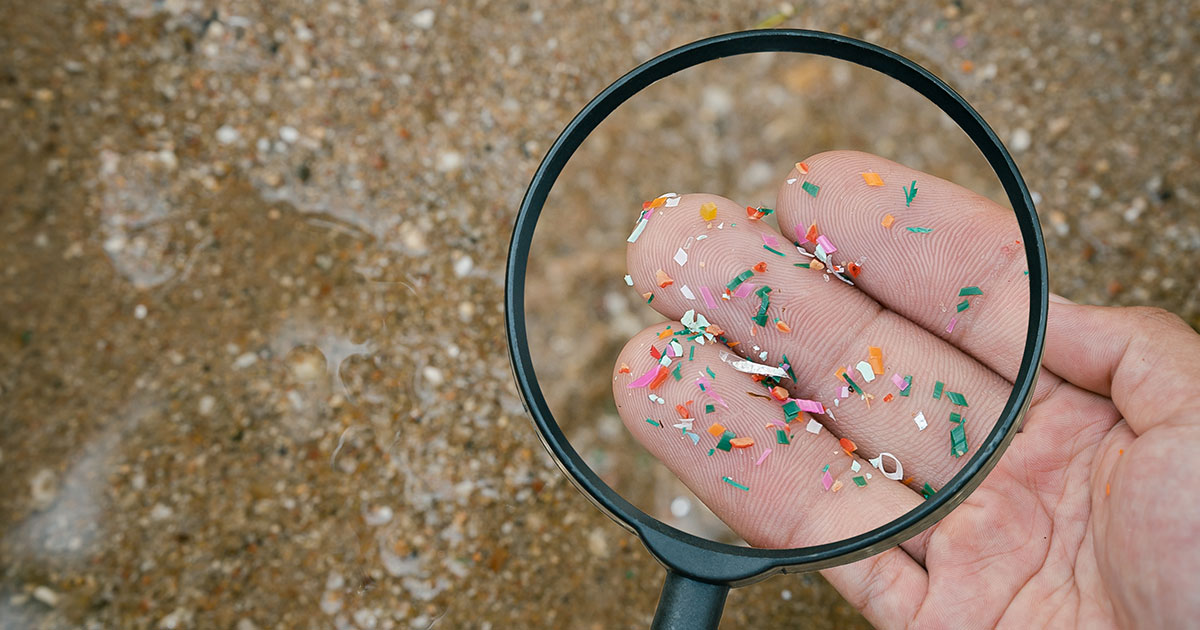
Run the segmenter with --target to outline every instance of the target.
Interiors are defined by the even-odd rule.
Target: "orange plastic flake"
[[[875,374],[882,375],[884,372],[884,367],[882,351],[880,347],[869,347],[869,355],[868,362]]]
[[[747,217],[751,220],[757,220],[762,218],[765,214],[759,209],[751,206],[747,206],[746,209]]]
[[[786,333],[790,333],[791,329],[789,325],[785,322],[781,320],[775,322],[776,328],[781,332]]]
[[[679,413],[681,418],[689,418],[690,414],[687,408],[682,404],[677,404],[675,408],[678,414]]]
[[[789,397],[788,391],[780,386],[776,386],[771,389],[771,395],[777,400],[781,402],[786,401]]]
[[[711,202],[705,202],[700,207],[699,213],[703,221],[711,221],[715,219],[717,215],[717,207],[715,203]]]
[[[895,220],[894,216],[890,214],[886,214],[881,223],[883,227],[890,229],[892,226]]]
[[[767,271],[767,264],[764,260],[756,264],[751,268],[758,273],[762,273]]]
[[[810,263],[809,270],[820,270],[824,269],[824,264],[819,261],[814,259]]]
[[[647,292],[642,294],[642,297],[647,300],[651,298],[653,294],[651,292]]]
[[[840,446],[848,455],[854,452],[857,448],[854,442],[846,438],[841,438],[839,442]]]
[[[855,263],[848,263],[846,267],[851,277],[856,278],[860,275],[862,270],[861,266]]]
[[[817,226],[814,222],[809,228],[806,234],[806,241],[813,243],[817,243],[818,231]]]
[[[649,208],[656,208],[661,207],[665,204],[667,197],[660,197],[653,200],[649,203]]]
[[[714,437],[719,438],[724,434],[726,430],[724,426],[718,423],[714,423],[709,427],[707,431]]]
[[[1109,496],[1111,493],[1111,485],[1110,483],[1106,483],[1106,496]]]
[[[669,326],[658,334],[658,339],[664,339],[669,337],[673,334],[671,329]]]
[[[622,363],[618,372],[620,374],[627,374],[631,373],[631,369],[626,363]]]
[[[730,440],[730,444],[735,448],[748,448],[754,445],[754,441],[753,438],[747,437],[741,437]]]
[[[893,400],[893,394],[890,393],[885,396],[883,400],[885,403],[890,402]]]
[[[649,389],[653,390],[660,386],[666,380],[670,373],[668,369],[660,365],[655,377],[649,384]]]
[[[883,186],[884,182],[878,174],[873,172],[865,172],[860,174],[868,186]]]
[[[740,344],[740,341],[733,341],[726,343],[727,347],[732,348]]]
[[[834,371],[835,378],[839,381],[844,381],[843,377],[847,370],[843,367],[839,367]]]
[[[842,487],[842,482],[839,480],[834,482],[831,488],[831,492],[836,492],[840,490]]]
[[[797,162],[795,165],[796,170],[801,174],[808,174],[809,170],[809,167],[806,162]]]
[[[656,273],[656,281],[659,287],[664,288],[673,284],[674,283],[673,279],[668,276],[662,269],[658,269]]]
[[[724,330],[713,324],[711,324],[705,327],[705,332],[712,335],[717,336],[724,334]]]

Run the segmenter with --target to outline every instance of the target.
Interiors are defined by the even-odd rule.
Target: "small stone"
[[[59,595],[53,590],[45,586],[37,586],[32,593],[33,598],[50,607],[55,607],[59,600]]]
[[[597,527],[590,532],[587,540],[589,551],[595,556],[606,559],[609,555],[609,551],[606,533],[602,528]]]
[[[30,482],[31,497],[35,507],[42,508],[49,506],[56,499],[58,492],[58,484],[57,477],[54,471],[47,468],[43,468],[36,473],[32,478]]]
[[[690,513],[691,503],[686,497],[680,496],[673,499],[670,505],[670,510],[673,516],[677,518],[682,518],[686,516]]]
[[[250,618],[244,618],[239,620],[236,626],[236,630],[259,630],[259,628]]]
[[[781,598],[786,601],[790,601],[792,599],[792,595],[791,590],[785,589],[781,591]]]
[[[453,267],[454,272],[457,277],[461,278],[469,274],[473,268],[473,261],[471,257],[467,255],[463,255],[454,262]]]
[[[231,366],[235,369],[242,369],[252,365],[258,361],[258,355],[252,352],[246,352],[237,357]]]
[[[173,509],[166,505],[161,503],[156,503],[150,511],[150,518],[154,521],[163,521],[173,517]]]
[[[224,125],[217,129],[216,136],[217,140],[222,144],[231,144],[237,141],[240,137],[238,130],[228,125]]]
[[[442,172],[449,172],[458,170],[463,164],[464,160],[461,154],[455,151],[447,151],[439,154],[437,161],[437,169]]]
[[[427,30],[433,27],[436,16],[435,12],[431,9],[424,9],[413,15],[411,19],[413,25],[420,29]]]
[[[209,416],[215,408],[215,397],[211,395],[205,395],[201,397],[198,406],[198,411],[201,416]]]
[[[1010,147],[1014,153],[1022,152],[1028,149],[1031,144],[1031,135],[1029,131],[1023,128],[1017,128],[1012,134],[1010,138]]]
[[[423,368],[422,374],[425,380],[431,385],[437,386],[444,382],[444,377],[442,371],[438,368],[434,366],[427,366]]]
[[[285,142],[289,144],[293,144],[299,140],[299,134],[298,130],[290,126],[284,126],[279,129],[279,137]]]
[[[148,311],[146,306],[142,304],[137,304],[134,309],[134,315],[136,319],[140,320],[144,319],[148,315]]]

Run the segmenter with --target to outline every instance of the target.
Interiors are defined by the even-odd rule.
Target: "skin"
[[[789,172],[776,206],[782,233],[775,236],[793,255],[785,261],[761,251],[761,235],[774,229],[746,218],[744,208],[714,195],[686,195],[674,208],[662,208],[627,254],[636,290],[656,293],[651,306],[670,320],[640,333],[623,349],[614,369],[614,396],[627,428],[735,531],[756,547],[799,548],[855,535],[898,515],[924,499],[915,489],[927,481],[938,488],[964,461],[949,457],[945,413],[955,409],[927,400],[931,381],[951,373],[969,396],[968,439],[974,445],[990,426],[970,418],[995,418],[1016,374],[1027,326],[1028,296],[1018,231],[1009,211],[960,187],[869,154],[830,151],[807,159],[809,173]],[[935,526],[897,548],[822,574],[877,627],[1109,627],[1174,628],[1200,625],[1200,475],[1192,461],[1200,447],[1200,413],[1193,401],[1200,370],[1200,337],[1178,317],[1159,309],[1084,306],[1052,295],[1042,372],[1021,432],[978,490]],[[786,352],[796,366],[797,380],[785,382],[791,396],[833,401],[832,370],[865,357],[865,345],[882,345],[889,370],[914,375],[914,397],[894,400],[882,416],[853,397],[843,402],[818,435],[793,428],[791,445],[774,445],[764,424],[783,418],[778,403],[743,394],[763,389],[720,359],[724,346],[707,344],[695,356],[718,375],[713,384],[731,407],[722,414],[726,428],[760,439],[757,450],[705,458],[715,440],[705,432],[709,421],[697,419],[700,446],[644,421],[648,417],[666,418],[677,401],[708,402],[688,379],[668,381],[655,391],[669,402],[663,409],[627,383],[654,366],[647,349],[689,309],[696,309],[738,342],[733,351],[756,355],[753,344],[768,352],[771,366]],[[696,287],[722,288],[736,273],[760,260],[768,261],[768,272],[755,277],[773,286],[771,316],[786,319],[790,334],[769,326],[747,336],[756,300],[724,302],[708,313]],[[788,244],[814,220],[837,247],[836,262],[868,256],[854,288],[790,266],[799,259]],[[852,487],[849,467],[856,457],[862,467],[882,448],[901,459],[909,485],[875,476],[865,489]],[[944,331],[959,287],[982,287],[952,334]],[[708,229],[697,211],[705,201],[718,204],[718,222],[739,223],[727,232]],[[821,488],[813,473],[829,462],[835,478],[849,487],[835,494]],[[671,259],[687,235],[711,234],[690,248],[689,262],[681,267]],[[917,410],[926,410],[931,430],[919,431],[907,419]],[[917,180],[918,196],[905,208],[899,187]],[[886,186],[866,187],[861,172],[879,172]],[[838,437],[850,438],[860,447],[852,456],[839,450]],[[884,379],[865,388],[879,396],[896,389]],[[728,474],[753,489],[744,493],[720,481]],[[752,462],[764,446],[776,447],[765,464]],[[661,289],[655,279],[662,268],[676,283]],[[822,186],[815,199],[800,188],[805,180]],[[935,230],[922,236],[900,231],[911,224]],[[698,299],[689,301],[678,291],[681,284],[690,284]],[[878,222],[889,211],[898,219],[889,231]]]

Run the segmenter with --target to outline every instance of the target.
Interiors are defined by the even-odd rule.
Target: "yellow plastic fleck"
[[[881,223],[883,227],[890,229],[893,224],[895,219],[893,215],[887,214],[883,219]]]
[[[714,202],[706,202],[700,206],[700,216],[705,221],[711,221],[715,219],[717,214],[717,208]]]
[[[872,172],[865,172],[860,174],[867,185],[876,187],[885,185],[879,174]]]

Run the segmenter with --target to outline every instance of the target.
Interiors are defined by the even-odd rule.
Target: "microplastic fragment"
[[[756,284],[747,282],[742,284],[732,293],[733,297],[744,298],[750,295],[755,290],[757,286]]]
[[[946,328],[946,334],[952,333],[956,325],[957,321],[957,316],[953,316],[950,320]]]
[[[629,237],[628,236],[627,242],[632,244],[636,242],[644,230],[648,222],[647,219],[641,219],[637,224]]]
[[[830,264],[828,260],[828,255],[823,246],[818,244],[814,251],[816,258],[825,263]]]
[[[696,300],[695,295],[687,285],[681,285],[680,290],[681,294],[688,300]]]
[[[859,175],[865,180],[866,185],[876,187],[885,185],[879,174],[872,172],[864,172]]]
[[[906,200],[906,206],[910,206],[913,199],[914,199],[918,189],[917,188],[915,180],[912,180],[911,187],[903,187],[904,192]]]
[[[847,438],[840,438],[839,443],[840,447],[848,454],[852,453],[858,449],[855,443]]]
[[[875,379],[875,374],[870,364],[865,361],[860,361],[855,365],[855,369],[860,373],[865,381],[869,383]]]
[[[825,409],[823,404],[818,401],[806,399],[794,399],[802,411],[818,414],[825,414]]]
[[[883,219],[882,218],[881,225],[886,228],[890,229],[894,223],[895,219],[893,215],[887,213]]]
[[[763,248],[781,257],[786,257],[786,254],[773,248],[769,246],[764,244]]]
[[[693,445],[697,445],[699,440],[699,435],[695,433],[685,431],[685,435],[693,441]]]
[[[897,388],[901,390],[905,389],[908,385],[904,378],[899,375],[898,373],[894,373],[891,378],[892,381]]]
[[[790,400],[782,405],[782,408],[785,414],[785,419],[789,422],[799,415],[800,409],[795,400]]]
[[[950,434],[951,440],[951,453],[954,457],[959,458],[967,453],[969,450],[963,424],[958,424],[952,429]]]
[[[726,430],[724,426],[718,423],[713,423],[707,430],[713,437],[720,438],[724,434]]]
[[[785,353],[782,357],[782,362],[780,367],[785,369],[789,378],[795,382],[796,378],[790,360]]]
[[[969,307],[969,303],[967,299],[965,299],[958,303],[956,307],[956,312],[961,312],[967,310]]]
[[[882,452],[875,458],[869,462],[882,473],[888,479],[899,481],[903,479],[903,469],[902,465],[898,459],[890,453]],[[883,465],[882,461],[884,457],[890,458],[895,464],[895,470],[889,473]]]
[[[706,366],[706,371],[710,377],[714,379],[714,381],[716,377],[715,374],[711,369],[711,368]]]
[[[744,491],[749,491],[749,487],[746,486],[734,481],[733,479],[727,476],[725,476],[721,479],[728,484],[734,486],[734,487]]]
[[[780,429],[776,429],[776,438],[777,444],[785,445],[790,444],[790,440],[787,431]]]
[[[662,288],[669,286],[674,283],[673,279],[668,276],[663,269],[658,269],[656,272],[656,284]]]
[[[930,233],[933,231],[932,228],[918,227],[907,227],[906,230],[910,232],[917,233]]]
[[[675,368],[672,372],[672,375],[676,381],[682,380],[682,376],[681,372],[682,364],[678,363]]]
[[[837,249],[829,240],[825,235],[819,235],[817,238],[818,245],[822,247],[826,254],[831,254],[837,251]]]
[[[810,195],[816,199],[820,187],[807,181],[802,183],[802,189]]]
[[[822,483],[825,490],[828,492],[833,484],[833,479],[831,475],[827,469],[823,474]]]
[[[871,346],[868,348],[869,354],[868,362],[875,374],[883,374],[884,370],[882,350],[878,347]]]
[[[854,472],[858,472],[861,470],[861,466],[857,460],[853,460],[851,464],[851,471]]]
[[[624,276],[624,280],[628,287],[629,286],[633,286],[633,281],[632,276],[628,274]]]
[[[653,390],[660,386],[666,379],[670,372],[664,367],[660,365],[655,376],[648,385],[649,389]]]
[[[806,431],[815,435],[820,433],[824,425],[814,419],[810,419],[806,426]]]
[[[721,360],[737,371],[750,374],[756,374],[780,378],[786,376],[786,372],[781,368],[759,364],[745,359],[737,360],[730,360],[731,354],[722,350],[720,354]]]
[[[652,382],[657,374],[659,369],[665,369],[657,365],[627,385],[628,388],[639,388],[647,385]]]
[[[954,405],[965,407],[969,407],[964,395],[957,392],[947,391],[946,395]]]
[[[843,399],[849,396],[849,386],[842,386],[839,391],[839,397]]]
[[[960,289],[958,296],[962,297],[982,295],[982,290],[977,286],[970,286]]]
[[[794,184],[797,180],[797,178],[788,178],[785,182],[789,185]]]
[[[762,454],[758,458],[755,463],[755,467],[761,465],[765,459],[769,456],[772,451],[770,448],[766,448]]]
[[[735,290],[740,285],[754,275],[753,270],[748,269],[738,275],[725,286],[731,291]]]
[[[801,174],[807,174],[809,171],[809,165],[805,162],[797,162],[795,165],[796,170]]]
[[[928,425],[928,424],[922,412],[918,412],[916,416],[914,417],[914,421],[918,427],[919,431],[923,431]]]
[[[960,414],[952,412],[949,419],[952,423],[962,424],[963,420]]]
[[[728,452],[732,450],[732,439],[736,437],[736,434],[727,430],[722,435],[716,447],[717,449]]]
[[[900,391],[900,395],[904,397],[908,397],[910,396],[913,378],[910,374],[905,377],[906,386]]]
[[[717,304],[713,297],[711,292],[707,286],[700,286],[700,292],[702,297],[706,305],[710,309],[717,309]]]
[[[661,423],[655,420],[648,418],[647,417],[646,422],[656,427],[662,428],[661,427]]]
[[[933,392],[933,399],[941,399],[944,387],[944,383],[938,380],[935,384]]]
[[[740,449],[752,447],[755,443],[752,437],[738,437],[730,439],[730,443],[733,448],[738,448]]]
[[[705,408],[705,412],[707,413],[711,413],[715,412],[715,406],[712,404],[707,404],[706,402]]]
[[[688,360],[690,361],[694,360],[695,345],[692,345],[689,349],[689,356]]]
[[[757,273],[765,273],[767,270],[767,264],[764,260],[753,265],[752,269]]]
[[[932,488],[928,483],[925,483],[922,492],[923,496],[927,499],[935,495],[937,491]]]
[[[699,213],[703,221],[711,221],[715,219],[717,215],[717,207],[715,203],[711,202],[705,202],[700,206]]]
[[[815,244],[817,243],[817,238],[819,234],[817,225],[814,222],[808,229],[805,235],[805,241]],[[801,226],[797,224],[796,229],[798,236]]]
[[[683,248],[679,248],[672,259],[680,266],[682,266],[686,264],[688,258],[688,254]]]
[[[667,199],[664,205],[666,207],[674,207],[678,206],[681,198],[677,196],[672,197]]]
[[[852,479],[856,486],[861,487],[866,487],[867,483],[864,477],[860,476],[856,476],[852,478]]]

